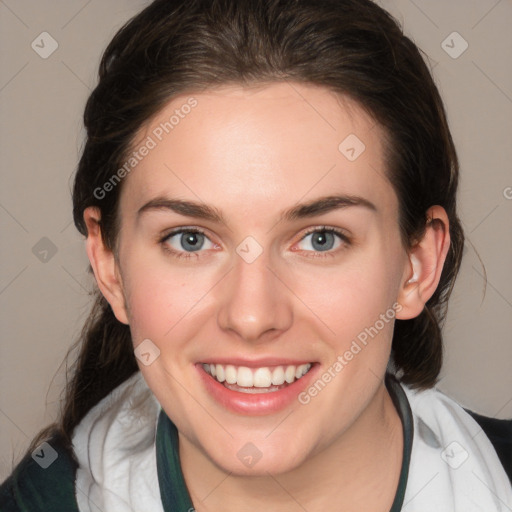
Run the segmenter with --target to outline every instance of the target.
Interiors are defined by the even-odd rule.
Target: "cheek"
[[[173,345],[183,336],[176,336],[177,331],[187,336],[185,331],[194,327],[193,319],[199,310],[199,304],[206,291],[214,285],[213,278],[210,272],[196,268],[180,268],[160,258],[145,262],[142,258],[136,258],[134,252],[134,257],[129,260],[125,266],[125,271],[128,277],[125,283],[126,294],[130,315],[130,326],[135,344],[146,338],[152,339],[158,346],[166,340],[173,340]]]
[[[392,306],[395,300],[393,276],[388,272],[389,266],[382,257],[374,257],[370,254],[334,268],[328,271],[319,268],[312,271],[302,272],[294,276],[295,289],[297,294],[308,308],[304,310],[306,315],[314,314],[326,327],[329,336],[340,349],[347,345],[360,334],[377,323],[380,336],[390,335],[393,323],[388,320],[383,327],[379,316],[391,309],[387,316],[393,318]]]

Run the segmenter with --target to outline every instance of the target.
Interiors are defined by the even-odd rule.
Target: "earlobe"
[[[99,288],[105,299],[109,302],[116,317],[119,321],[125,324],[129,324],[127,312],[119,269],[113,251],[107,247],[104,243],[101,231],[101,213],[98,207],[89,207],[84,210],[84,219],[88,232],[86,243],[86,251],[93,270]]]
[[[417,317],[423,310],[426,303],[434,293],[438,286],[443,268],[450,245],[449,220],[444,208],[436,205],[431,207],[427,213],[430,220],[427,225],[423,238],[409,251],[407,260],[402,278],[402,282],[397,300],[402,306],[401,312],[397,314],[396,319],[409,319]]]

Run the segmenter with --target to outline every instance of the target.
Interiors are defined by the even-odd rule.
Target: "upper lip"
[[[200,362],[203,364],[212,364],[231,365],[239,367],[241,366],[253,368],[276,366],[297,366],[310,363],[313,364],[313,361],[304,359],[293,359],[274,357],[270,357],[255,359],[250,359],[227,357],[224,358],[220,357],[213,357],[211,358],[206,358]]]

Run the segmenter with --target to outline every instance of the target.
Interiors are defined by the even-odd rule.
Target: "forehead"
[[[223,211],[232,208],[239,212],[256,208],[263,212],[285,208],[298,201],[334,193],[358,195],[380,204],[379,208],[390,214],[396,213],[396,198],[386,175],[383,149],[385,141],[384,132],[355,101],[318,86],[286,82],[256,87],[226,86],[199,93],[183,94],[175,97],[139,131],[132,149],[139,154],[124,183],[121,203],[133,210],[155,197],[168,196],[197,200],[213,205]]]

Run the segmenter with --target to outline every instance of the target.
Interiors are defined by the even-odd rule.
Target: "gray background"
[[[83,138],[82,117],[84,102],[94,86],[101,52],[120,26],[149,2],[140,0],[0,0],[0,117],[0,151],[2,167],[0,203],[1,245],[0,299],[2,344],[0,350],[0,481],[5,478],[36,432],[56,417],[66,366],[60,364],[88,314],[92,285],[83,240],[72,225],[70,189]],[[512,39],[512,1],[496,0],[387,0],[379,2],[403,23],[404,31],[428,54],[435,78],[444,99],[461,162],[460,211],[467,238],[463,266],[453,294],[445,327],[446,360],[439,388],[467,407],[493,417],[512,417],[512,274],[509,267],[512,261]],[[44,60],[30,45],[45,30],[59,43],[56,51]],[[461,39],[446,38],[456,30],[469,45],[465,53],[453,58],[464,47]],[[486,267],[488,282],[484,296],[484,273],[475,249]]]

